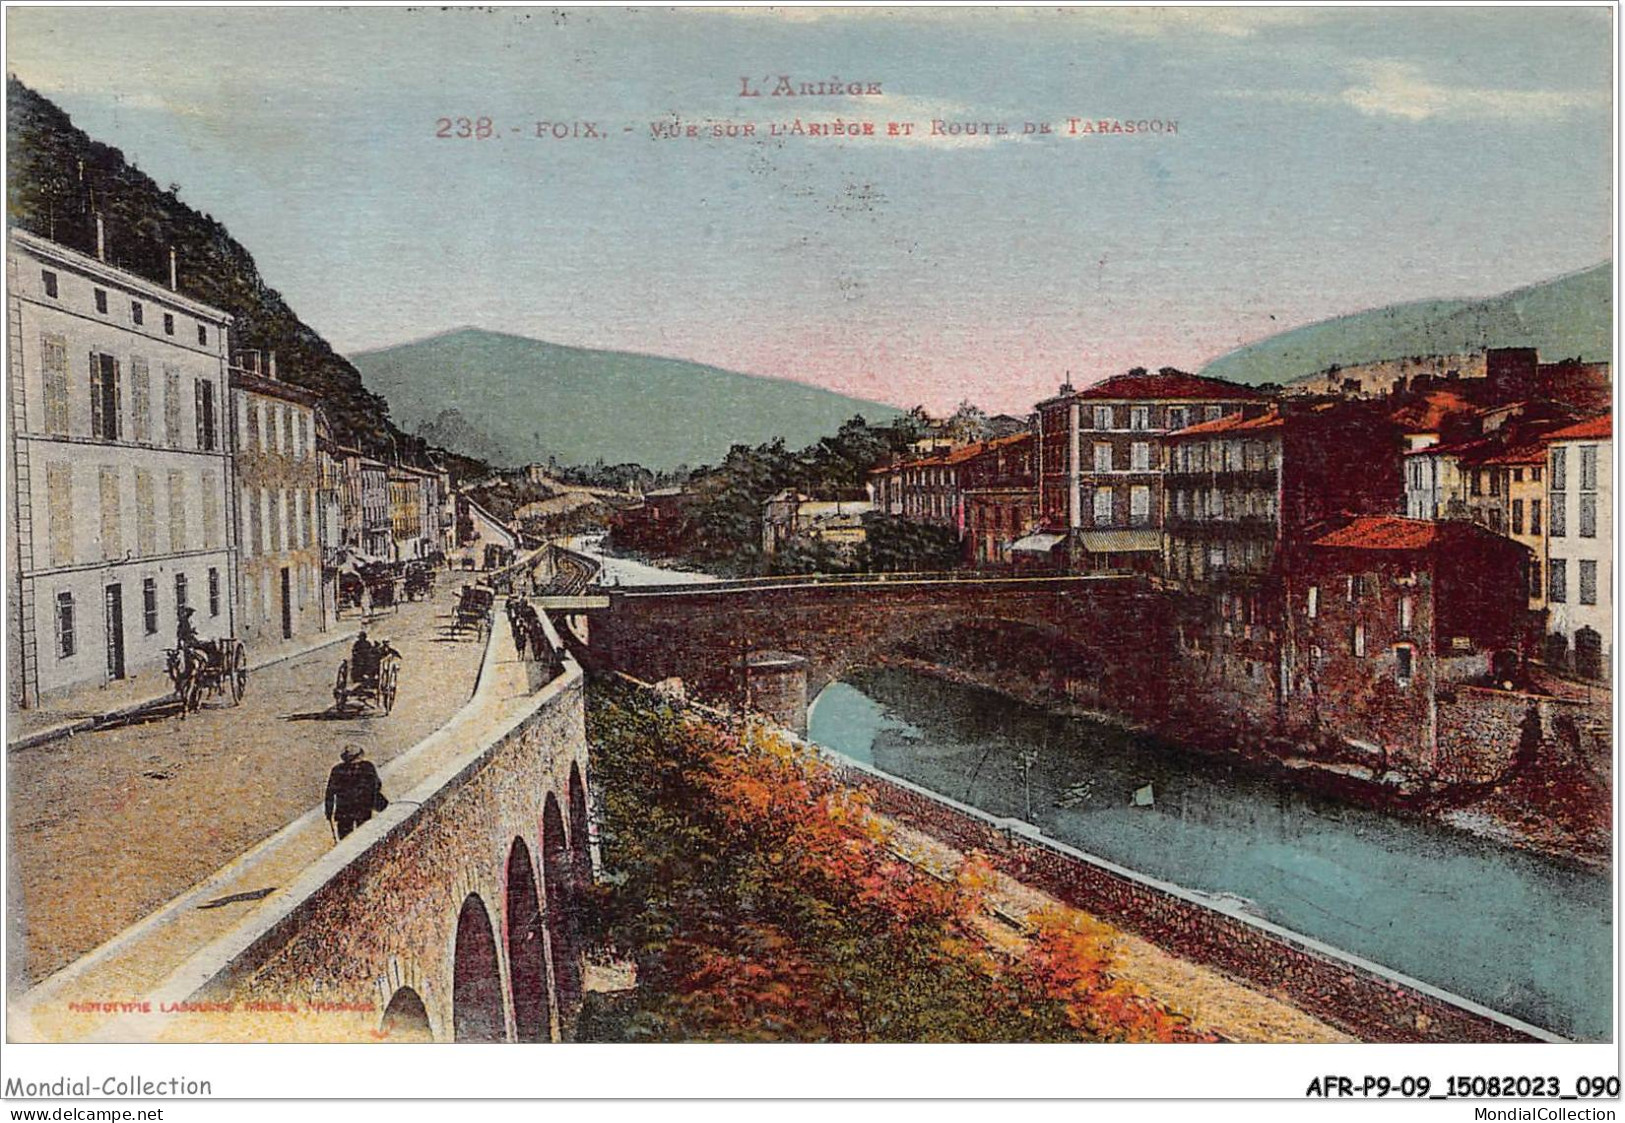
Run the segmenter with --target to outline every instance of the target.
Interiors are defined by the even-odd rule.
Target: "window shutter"
[[[119,439],[121,435],[119,420],[122,415],[122,390],[120,378],[120,365],[117,360],[110,356],[105,360],[110,368],[108,373],[112,381],[112,400],[113,414],[109,426],[109,435],[111,439]]]
[[[203,449],[205,432],[203,416],[204,406],[201,380],[194,380],[194,402],[196,445],[199,449]]]
[[[91,422],[92,436],[100,438],[105,436],[103,412],[102,379],[102,371],[98,353],[92,351],[89,355],[91,398]]]

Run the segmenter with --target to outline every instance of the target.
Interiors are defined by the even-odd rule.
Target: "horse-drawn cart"
[[[343,710],[354,704],[368,706],[386,715],[391,712],[397,696],[400,661],[400,654],[386,641],[379,641],[373,648],[370,660],[345,659],[339,665],[333,691],[336,709]]]
[[[174,685],[176,698],[181,702],[182,715],[199,711],[205,692],[212,697],[229,696],[232,705],[239,704],[245,692],[248,669],[244,644],[234,637],[191,647],[165,649],[166,672]]]
[[[454,609],[449,631],[453,636],[468,631],[482,639],[490,633],[492,612],[495,596],[494,589],[482,586],[465,586],[460,590],[458,602]]]

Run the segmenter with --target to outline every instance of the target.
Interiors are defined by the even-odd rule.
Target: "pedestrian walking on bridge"
[[[389,801],[383,796],[381,781],[373,764],[363,758],[364,749],[351,743],[342,750],[340,763],[331,770],[324,803],[325,815],[332,822],[336,840],[342,840],[357,826],[369,820],[373,813],[387,808]]]

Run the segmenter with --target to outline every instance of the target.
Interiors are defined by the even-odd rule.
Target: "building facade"
[[[276,378],[274,358],[264,364],[250,352],[230,374],[234,435],[240,580],[238,588],[238,633],[248,644],[281,642],[328,631],[335,618],[335,591],[325,561],[323,460],[318,439],[320,409],[315,394]]]
[[[235,558],[231,540],[231,471],[224,416],[230,316],[177,292],[15,228],[8,234],[8,325],[11,486],[8,497],[10,692],[14,705],[28,706],[53,693],[148,673],[162,674],[164,650],[175,645],[179,608],[192,607],[197,631],[207,638],[232,634]]]
[[[1531,632],[1531,616],[1519,595],[1527,583],[1528,548],[1490,530],[1463,521],[1426,521],[1379,515],[1357,517],[1315,538],[1295,553],[1284,573],[1281,677],[1283,732],[1299,741],[1338,745],[1381,777],[1393,769],[1406,776],[1459,776],[1465,768],[1440,730],[1441,697],[1472,685],[1491,686],[1498,653],[1507,653],[1515,667]]]
[[[1553,431],[1547,435],[1548,456],[1547,475],[1549,511],[1546,546],[1548,633],[1552,640],[1547,661],[1565,663],[1587,678],[1603,678],[1608,674],[1611,658],[1612,628],[1612,464],[1611,417],[1602,416]]]
[[[1038,523],[1038,496],[1035,466],[1037,442],[1033,433],[1020,433],[1002,442],[996,441],[986,453],[967,462],[962,472],[962,488],[966,510],[965,558],[970,566],[997,567],[1012,564],[1012,546],[1034,530]]]
[[[1163,477],[1166,467],[1165,436],[1170,433],[1258,405],[1263,397],[1252,388],[1165,368],[1157,373],[1138,371],[1108,378],[1079,392],[1063,385],[1061,394],[1038,404],[1038,450],[1035,458],[1039,487],[1040,519],[1044,529],[1065,533],[1074,571],[1139,564],[1154,568],[1162,555]]]

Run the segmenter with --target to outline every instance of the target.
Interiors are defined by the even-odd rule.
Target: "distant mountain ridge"
[[[1536,347],[1545,361],[1569,358],[1612,362],[1612,263],[1605,262],[1591,268],[1484,299],[1430,300],[1391,305],[1296,328],[1236,349],[1208,363],[1200,373],[1248,385],[1289,382],[1331,367],[1420,355],[1470,353],[1493,347]]]
[[[439,445],[510,467],[555,458],[564,463],[635,462],[656,470],[718,462],[734,443],[759,444],[781,437],[792,449],[816,442],[856,414],[880,425],[905,411],[893,406],[853,398],[797,382],[740,373],[679,359],[560,345],[517,335],[460,327],[422,340],[350,355],[368,390],[387,398],[394,421]]]

